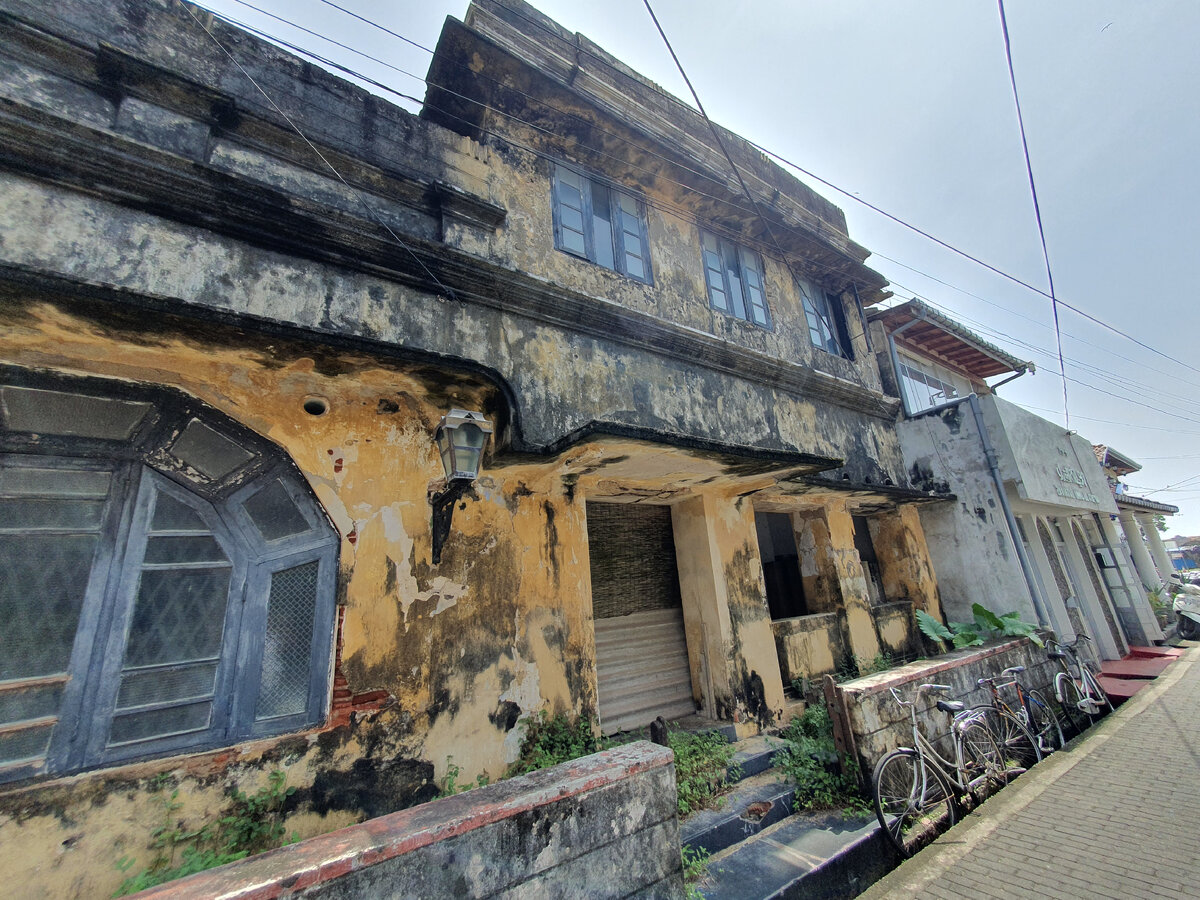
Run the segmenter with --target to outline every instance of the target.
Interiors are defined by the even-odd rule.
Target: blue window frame
[[[337,537],[291,461],[277,448],[185,394],[87,379],[61,379],[0,366],[0,618],[11,626],[0,630],[0,782],[45,773],[61,773],[138,758],[226,745],[240,739],[289,731],[317,723],[326,714],[333,635]]]
[[[556,163],[553,183],[555,246],[559,249],[645,283],[652,283],[644,206],[631,195],[606,183]]]
[[[703,260],[710,304],[713,309],[765,328],[771,328],[770,315],[765,296],[764,271],[761,257],[755,252],[711,233],[702,231],[701,238]]]
[[[852,347],[847,330],[844,310],[840,301],[836,298],[828,295],[813,285],[798,279],[797,283],[809,330],[810,339],[813,346],[837,356],[847,359],[853,359]]]

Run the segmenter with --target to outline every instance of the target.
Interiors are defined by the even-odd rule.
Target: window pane
[[[94,530],[99,528],[104,506],[104,500],[60,498],[23,498],[0,500],[0,527],[7,527],[11,523],[21,523],[22,528],[28,530]]]
[[[152,407],[151,403],[130,401],[8,385],[0,388],[0,401],[6,426],[14,431],[117,440],[127,440]]]
[[[10,687],[0,692],[0,723],[8,723],[51,716],[57,716],[64,687],[63,682],[57,684]]]
[[[253,459],[255,454],[194,418],[170,448],[176,457],[212,479],[220,479]]]
[[[586,255],[586,245],[584,235],[583,204],[582,193],[584,186],[581,176],[567,169],[557,168],[557,196],[560,227],[560,240],[562,248],[581,255]]]
[[[217,661],[207,661],[188,665],[167,668],[159,667],[124,672],[116,705],[117,710],[125,710],[141,706],[176,700],[210,697],[213,693],[217,668]]]
[[[165,531],[208,531],[208,527],[198,512],[165,492],[157,491],[155,497],[155,507],[151,530],[158,532]]]
[[[224,623],[231,569],[223,567],[207,569],[146,570],[142,573],[125,655],[125,668],[143,665],[189,661],[214,657],[219,653]]]
[[[45,756],[54,725],[46,724],[0,735],[0,763],[8,764],[24,760],[30,760]]]
[[[633,198],[623,194],[618,194],[620,210],[621,234],[625,263],[625,271],[631,276],[644,279],[648,276],[644,258],[645,251],[642,238],[642,222],[637,203]]]
[[[742,265],[743,278],[748,304],[748,309],[751,321],[764,326],[770,324],[766,305],[761,267],[757,254],[744,248],[740,248],[739,254]]]
[[[721,311],[728,311],[728,300],[724,285],[724,277],[718,241],[715,237],[702,231],[702,253],[705,269],[705,274],[709,292],[710,302],[713,307]]]
[[[95,534],[55,535],[24,535],[0,534],[0,623],[0,680],[39,677],[65,673],[69,662],[98,539]]]
[[[204,701],[199,703],[135,713],[114,715],[108,746],[147,739],[203,730],[208,727],[211,701]]]
[[[729,290],[730,312],[736,317],[742,319],[748,319],[745,305],[740,268],[737,259],[737,248],[733,245],[722,241],[722,246],[725,274]]]
[[[104,471],[85,471],[65,469],[33,468],[13,466],[0,470],[0,493],[6,496],[47,495],[59,497],[106,498],[111,480],[111,473]]]
[[[312,642],[319,562],[314,561],[272,574],[267,630],[263,653],[262,676],[256,710],[256,720],[303,712],[306,708],[310,678],[310,650]]]
[[[245,501],[244,508],[265,540],[270,541],[309,531],[310,526],[279,479],[273,481]]]
[[[153,536],[149,538],[144,559],[144,564],[168,564],[192,562],[226,562],[227,558],[217,541],[210,535],[198,536],[171,536],[167,537]]]
[[[612,214],[609,189],[605,186],[593,184],[591,190],[593,221],[593,237],[595,262],[609,269],[615,269]]]

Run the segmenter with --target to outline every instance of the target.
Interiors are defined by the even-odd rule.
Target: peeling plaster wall
[[[151,333],[105,308],[88,317],[47,302],[24,303],[10,297],[4,302],[0,360],[18,365],[169,385],[191,393],[278,443],[299,466],[341,534],[340,603],[345,607],[342,664],[352,692],[385,691],[395,702],[349,726],[187,758],[175,758],[0,791],[0,841],[28,852],[6,854],[0,872],[37,886],[48,896],[92,896],[110,892],[120,880],[112,864],[123,854],[148,858],[144,843],[162,815],[148,789],[161,771],[181,789],[189,822],[221,810],[229,783],[253,790],[277,767],[297,789],[287,827],[305,836],[431,798],[451,756],[467,778],[502,775],[519,751],[518,717],[544,706],[578,714],[594,710],[594,676],[582,500],[567,498],[561,477],[548,464],[501,471],[481,479],[460,513],[438,569],[431,569],[428,488],[441,474],[430,435],[446,404],[491,410],[497,402],[494,386],[465,376],[434,382],[364,356],[309,354],[314,348],[208,327],[203,337],[186,322],[161,318]],[[304,399],[324,397],[330,410],[318,418],[303,412]]]
[[[976,424],[968,406],[964,403],[937,412],[902,421],[897,427],[912,484],[925,489],[948,487],[957,497],[956,502],[924,505],[918,514],[933,566],[942,607],[950,621],[972,621],[971,605],[976,602],[1000,613],[1018,609],[1025,621],[1036,621],[1033,605],[982,448]]]
[[[47,25],[70,38],[58,58],[30,61],[36,42],[14,28],[6,92],[18,102],[93,129],[83,141],[104,156],[108,173],[145,166],[146,176],[107,194],[106,177],[88,170],[53,172],[57,187],[6,173],[1,264],[117,287],[124,293],[228,315],[246,315],[327,334],[383,341],[402,348],[479,360],[505,377],[519,399],[523,439],[542,447],[594,421],[844,458],[853,477],[903,482],[901,459],[875,365],[856,326],[855,363],[812,348],[793,278],[781,261],[766,255],[767,292],[776,324],[768,331],[712,311],[706,298],[696,222],[653,206],[649,214],[655,285],[649,287],[554,250],[548,161],[507,143],[491,148],[399,110],[268,45],[215,24],[215,32],[238,45],[239,61],[331,156],[354,190],[334,178],[178,6],[145,0],[134,7],[101,3],[66,10]],[[42,138],[18,128],[10,139],[29,159],[20,168],[38,170]],[[538,292],[562,292],[564,286],[591,309],[580,315]],[[5,0],[0,7],[36,22],[45,14],[38,4]],[[285,251],[292,244],[351,266],[301,259]],[[401,234],[431,262],[416,265],[392,235]],[[238,113],[212,123],[212,103],[235,103]],[[157,197],[155,178],[180,180],[171,197]],[[390,266],[409,267],[403,284],[376,273]],[[119,54],[98,78],[93,53]],[[428,292],[407,285],[430,281],[430,265],[441,273]],[[440,251],[459,253],[448,267],[429,256]],[[838,300],[855,323],[854,299],[847,293]],[[442,279],[454,282],[459,302],[447,301]],[[181,73],[187,84],[171,84],[162,72]],[[430,201],[451,190],[460,201]],[[160,67],[149,74],[131,74],[141,65]]]
[[[788,682],[806,678],[813,679],[826,674],[833,674],[847,658],[847,650],[841,618],[837,613],[829,612],[773,621],[772,625],[783,681]]]

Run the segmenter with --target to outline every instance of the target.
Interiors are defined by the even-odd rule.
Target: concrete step
[[[698,811],[688,816],[680,825],[680,842],[684,845],[716,853],[750,837],[790,815],[792,811],[793,785],[782,780],[774,770],[764,772],[744,778],[729,792],[722,796],[719,808]]]
[[[776,754],[783,748],[784,740],[764,735],[759,735],[736,742],[737,749],[731,761],[739,766],[742,779],[757,775],[771,768]]]
[[[848,818],[837,812],[796,814],[715,855],[709,860],[707,876],[697,887],[706,900],[768,900],[803,897],[807,900],[839,900],[856,896],[898,864],[897,855],[874,819]]]

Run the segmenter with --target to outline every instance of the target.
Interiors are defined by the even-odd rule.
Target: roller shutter
[[[587,503],[587,510],[600,717],[604,733],[609,734],[646,725],[659,715],[671,719],[696,712],[687,652],[670,511],[668,507],[607,503]]]

